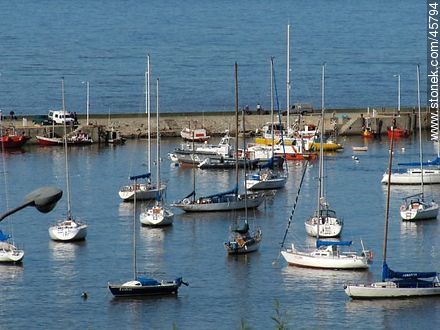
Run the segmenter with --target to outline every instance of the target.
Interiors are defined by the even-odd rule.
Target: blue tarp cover
[[[403,279],[409,279],[426,278],[430,278],[435,277],[439,274],[436,272],[396,272],[390,269],[386,263],[383,264],[382,273],[382,280],[384,281],[388,279],[398,278]]]
[[[0,231],[0,241],[5,241],[11,237],[10,235],[6,234],[3,233],[1,229]]]
[[[261,169],[270,168],[268,169],[273,169],[274,165],[274,158],[272,157],[266,162],[268,163],[263,164],[261,167]]]
[[[150,178],[151,174],[152,173],[145,173],[147,174],[143,174],[135,176],[130,176],[129,179],[132,180],[142,179],[146,178]]]
[[[332,245],[341,246],[350,246],[352,245],[352,241],[342,241],[338,242],[330,241],[325,241],[317,240],[316,245],[318,249],[321,246],[334,246]]]
[[[143,285],[141,286],[155,285],[159,285],[160,283],[154,279],[148,278],[144,276],[139,276],[135,279],[137,280]]]
[[[433,166],[440,165],[440,159],[438,156],[437,158],[431,161],[423,162],[423,166]],[[420,162],[410,162],[408,163],[398,163],[399,166],[420,166]]]
[[[237,194],[238,192],[238,186],[237,186],[232,189],[232,190],[221,193],[211,195],[202,197],[200,198],[206,198],[206,199],[210,198],[221,197],[225,195],[232,194]]]

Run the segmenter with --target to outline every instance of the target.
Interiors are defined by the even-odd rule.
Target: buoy
[[[85,301],[88,297],[88,296],[87,292],[83,291],[85,292],[82,292],[81,296]]]
[[[403,146],[401,149],[402,152],[405,152],[405,148]]]

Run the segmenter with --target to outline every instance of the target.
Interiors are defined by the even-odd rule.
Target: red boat
[[[387,131],[388,138],[394,138],[407,137],[410,135],[408,130],[406,129],[398,128],[396,127],[392,129],[389,127],[388,126]]]
[[[93,141],[89,135],[85,133],[78,133],[76,134],[68,137],[67,140],[67,145],[89,145],[93,143]],[[51,137],[45,136],[36,136],[37,141],[40,146],[63,146],[64,144],[64,138],[62,137],[55,136]]]
[[[25,144],[30,138],[30,137],[25,135],[19,134],[12,134],[6,133],[6,134],[0,137],[0,141],[2,148],[7,148],[5,149],[14,148],[19,148]]]

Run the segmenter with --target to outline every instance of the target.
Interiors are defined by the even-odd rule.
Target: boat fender
[[[189,205],[190,204],[190,200],[188,198],[184,198],[186,199],[183,199],[182,203],[186,205]]]

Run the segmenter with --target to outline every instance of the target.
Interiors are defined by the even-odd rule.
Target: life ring
[[[406,210],[406,209],[405,205],[401,205],[400,210],[401,212],[402,210],[402,212]]]
[[[190,200],[187,198],[186,198],[182,200],[182,203],[186,205],[189,205],[190,204]]]

